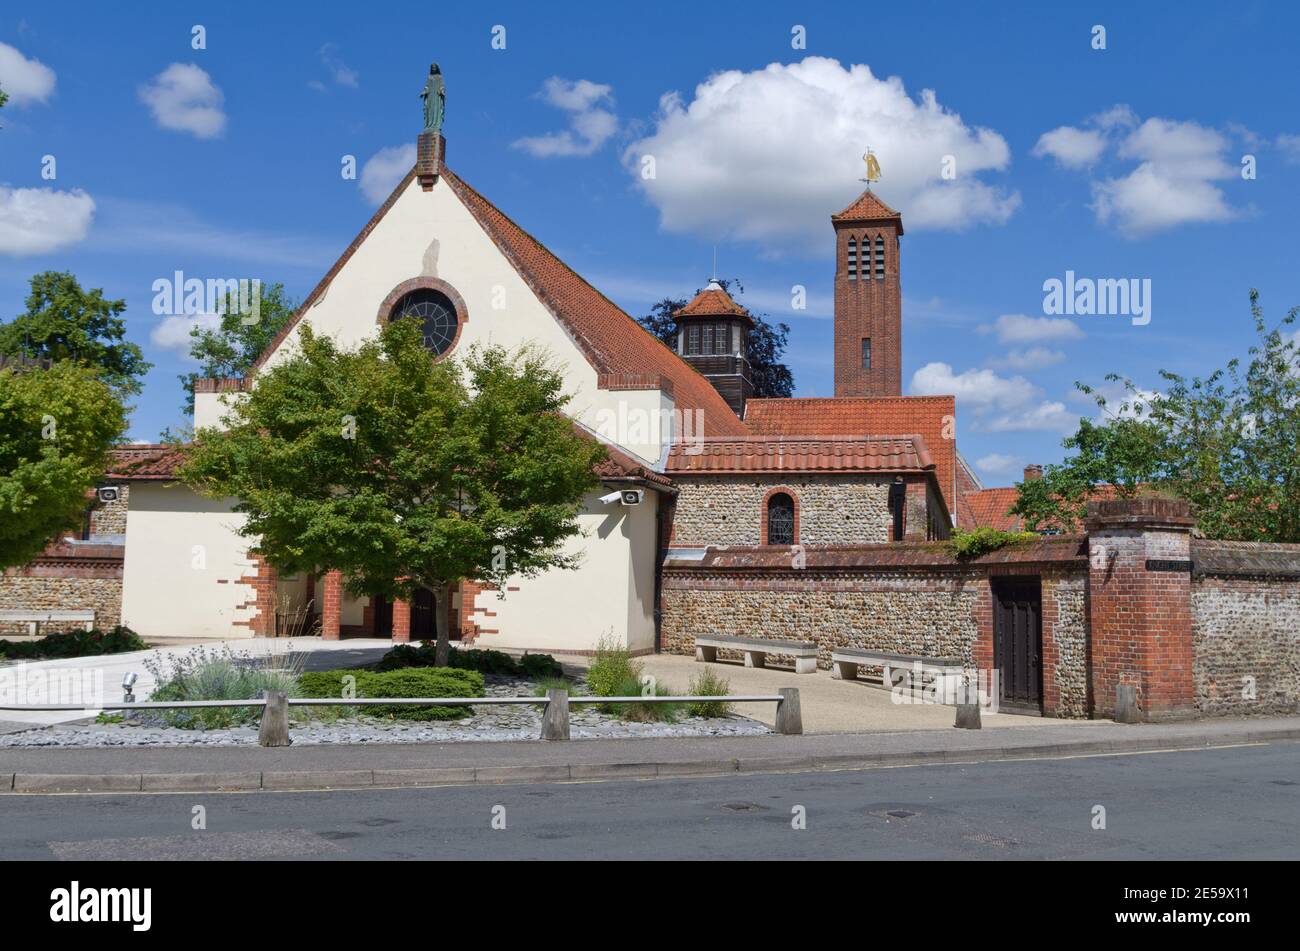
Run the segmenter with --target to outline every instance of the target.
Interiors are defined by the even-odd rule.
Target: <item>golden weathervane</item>
[[[881,172],[879,164],[873,151],[869,149],[863,156],[866,167],[866,176],[862,180],[870,185],[870,183],[879,181],[881,177]]]

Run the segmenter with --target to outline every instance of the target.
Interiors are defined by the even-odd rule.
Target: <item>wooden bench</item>
[[[744,653],[744,663],[746,667],[765,668],[767,653],[793,656],[796,674],[811,674],[817,671],[817,645],[809,641],[782,640],[731,636],[711,635],[695,637],[696,662],[716,662],[718,648],[740,651]]]
[[[26,623],[29,627],[29,636],[37,637],[40,625],[53,623],[82,625],[88,631],[93,629],[95,621],[95,610],[59,610],[37,611],[18,609],[0,610],[0,623]]]
[[[913,684],[912,673],[920,673],[922,681],[929,679],[942,702],[954,704],[962,681],[964,665],[960,659],[851,648],[839,648],[832,651],[832,679],[857,680],[859,667],[865,666],[880,667],[882,671],[882,685],[887,688],[901,686],[907,689],[923,687],[923,683]]]

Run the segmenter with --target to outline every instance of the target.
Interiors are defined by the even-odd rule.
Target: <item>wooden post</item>
[[[1142,715],[1137,702],[1137,688],[1135,684],[1122,684],[1116,684],[1116,699],[1114,721],[1121,723],[1137,723],[1142,721]]]
[[[956,705],[956,716],[955,727],[963,729],[982,729],[982,724],[980,707],[978,702],[963,702],[959,701]]]
[[[547,703],[543,713],[541,740],[570,740],[570,733],[568,691],[564,689],[548,689],[547,694]]]
[[[777,707],[775,726],[775,733],[787,735],[801,735],[803,731],[802,725],[800,701],[798,688],[780,688],[778,692],[782,698]]]
[[[270,691],[267,695],[259,733],[259,745],[266,747],[282,747],[291,745],[292,741],[289,734],[287,694],[281,691]]]

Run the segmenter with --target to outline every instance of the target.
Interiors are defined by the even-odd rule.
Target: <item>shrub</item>
[[[298,684],[303,696],[323,698],[343,697],[344,677],[355,677],[355,696],[360,698],[483,697],[483,675],[475,671],[444,668],[407,668],[379,672],[360,669],[346,669],[306,672],[300,675]],[[442,720],[461,719],[473,714],[471,707],[418,707],[382,705],[356,708],[370,714],[408,720]]]
[[[697,696],[730,696],[729,681],[707,667],[698,672],[691,680],[688,690],[689,694]],[[687,713],[692,716],[709,718],[726,716],[732,712],[732,704],[722,701],[692,702],[686,706]]]
[[[233,652],[229,648],[211,653],[201,647],[176,655],[155,655],[144,660],[144,665],[154,677],[157,684],[148,699],[154,701],[230,700],[259,699],[271,691],[282,691],[292,698],[300,695],[298,676],[306,655],[280,654],[273,653],[255,657],[245,652]],[[261,706],[203,709],[177,709],[156,711],[157,718],[174,726],[185,728],[221,728],[260,721]]]
[[[511,656],[499,651],[480,649],[460,649],[449,652],[449,666],[453,668],[469,670],[500,675],[517,675],[521,670]]]
[[[643,722],[675,722],[685,706],[681,703],[622,703],[618,704],[598,705],[602,711],[630,721]],[[642,684],[639,674],[620,683],[615,691],[604,696],[673,696],[674,692],[671,688],[656,681],[648,685]]]
[[[508,676],[523,676],[531,678],[563,676],[563,667],[549,654],[525,654],[517,661],[504,652],[487,649],[450,649],[447,668],[477,671],[481,673]],[[432,642],[423,642],[417,647],[409,645],[398,645],[389,650],[373,668],[377,672],[436,666],[436,645]]]
[[[563,678],[563,667],[554,657],[548,654],[535,654],[525,653],[519,660],[517,665],[521,673],[526,677],[537,680],[547,678]]]
[[[611,696],[628,695],[619,692],[630,682],[636,685],[630,695],[640,694],[640,679],[644,666],[634,659],[626,648],[618,644],[610,637],[602,636],[597,644],[594,656],[587,673],[587,683],[594,696]]]
[[[1040,537],[1032,532],[1013,532],[1000,530],[987,526],[982,526],[967,532],[955,531],[946,543],[949,551],[958,559],[972,559],[1009,545],[1035,540]]]
[[[107,631],[97,629],[89,631],[80,630],[64,633],[51,634],[33,642],[14,642],[0,639],[0,656],[28,660],[83,657],[149,650],[149,645],[132,630],[119,625]]]

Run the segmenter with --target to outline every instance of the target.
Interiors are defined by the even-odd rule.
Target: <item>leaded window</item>
[[[403,295],[391,311],[390,320],[411,318],[419,321],[422,327],[424,347],[436,355],[443,355],[455,341],[459,322],[454,305],[446,295],[433,289],[420,288]]]
[[[795,541],[795,510],[793,498],[788,493],[778,492],[769,497],[767,505],[767,545],[793,545]]]

